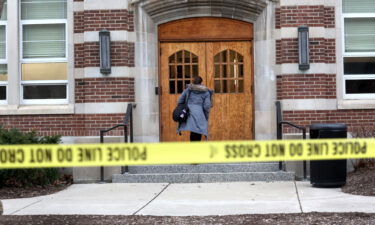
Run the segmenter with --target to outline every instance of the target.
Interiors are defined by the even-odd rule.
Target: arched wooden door
[[[176,134],[177,123],[172,120],[172,113],[178,99],[187,84],[191,83],[193,77],[198,75],[202,77],[205,85],[214,90],[213,103],[211,110],[209,122],[209,130],[210,140],[248,140],[253,139],[253,83],[252,40],[224,40],[226,41],[213,40],[206,35],[205,40],[176,42],[177,41],[165,41],[160,43],[160,69],[159,80],[161,92],[160,95],[160,127],[161,141],[189,141],[189,133],[187,132],[180,136]],[[183,38],[189,38],[187,33]],[[210,27],[215,27],[213,23],[209,26]]]

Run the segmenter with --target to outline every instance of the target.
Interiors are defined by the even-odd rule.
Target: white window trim
[[[48,105],[43,102],[45,104],[33,104],[25,105],[21,103],[20,90],[21,87],[20,82],[21,53],[19,48],[20,38],[20,0],[8,0],[7,8],[8,12],[7,25],[7,44],[8,74],[13,74],[13,76],[8,76],[7,99],[7,104],[1,105],[0,103],[0,115],[22,115],[47,114],[45,115],[54,114],[73,114],[75,111],[74,94],[74,45],[73,41],[74,35],[74,4],[73,0],[67,0],[67,22],[66,27],[68,35],[66,37],[67,44],[69,47],[67,57],[63,62],[67,62],[68,68],[68,77],[67,82],[70,84],[67,86],[68,94],[68,104],[54,101],[54,102]],[[12,14],[12,18],[8,16]]]
[[[22,103],[26,105],[31,104],[45,105],[62,104],[67,104],[66,99],[36,99],[34,100],[22,99]],[[66,86],[66,95],[68,98],[69,91],[68,93],[69,88],[69,85],[67,80],[57,80],[52,82],[50,81],[34,81],[22,82],[21,80],[21,86],[24,84],[28,85],[37,84],[41,86],[46,85],[54,85],[65,84]],[[21,88],[21,96],[23,96],[23,88]]]
[[[375,74],[357,75],[345,75],[344,72],[344,58],[347,57],[375,57],[375,52],[346,52],[345,49],[345,19],[348,18],[375,18],[375,13],[343,13],[341,10],[341,20],[342,30],[341,34],[342,54],[342,81],[343,99],[352,100],[366,100],[375,99],[375,93],[363,94],[346,94],[346,81],[349,80],[358,80],[371,79],[375,80]]]
[[[67,76],[67,80],[60,81],[52,80],[30,81],[22,81],[22,72],[21,65],[24,63],[36,63],[63,62],[68,63],[68,14],[66,19],[52,19],[30,20],[21,20],[21,14],[19,12],[20,17],[19,19],[20,23],[19,27],[20,37],[19,45],[20,53],[20,72],[19,77],[20,82],[19,86],[20,94],[20,103],[24,105],[32,105],[69,104],[69,86],[68,82],[69,78]],[[25,59],[23,56],[23,25],[37,25],[40,24],[65,24],[65,57],[61,58],[39,58]],[[30,84],[37,84],[41,85],[54,84],[66,84],[66,99],[47,99],[27,100],[23,98],[23,86]],[[21,12],[21,1],[19,1],[19,11]],[[67,75],[69,76],[69,71]],[[69,4],[69,1],[66,2]]]
[[[5,59],[0,59],[0,64],[8,64],[8,40],[7,35],[8,31],[7,20],[0,20],[0,26],[5,26]],[[9,97],[8,89],[9,91],[8,85],[8,81],[0,81],[0,86],[5,86],[6,88],[6,99],[4,100],[0,100],[0,105],[4,105],[8,104],[8,95]]]

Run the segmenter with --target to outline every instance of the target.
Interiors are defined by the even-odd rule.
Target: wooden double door
[[[172,113],[178,98],[181,94],[188,84],[192,83],[193,77],[200,75],[203,79],[203,84],[214,91],[213,100],[213,106],[211,109],[209,121],[209,140],[248,140],[253,139],[253,94],[252,41],[227,41],[223,42],[208,42],[160,43],[160,85],[161,89],[160,102],[160,119],[161,141],[189,141],[189,132],[183,132],[181,137],[176,134],[177,123],[172,120]]]

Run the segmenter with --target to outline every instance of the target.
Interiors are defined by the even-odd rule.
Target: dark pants
[[[191,142],[196,141],[201,141],[202,135],[197,133],[191,132],[190,135],[190,141],[193,141]]]

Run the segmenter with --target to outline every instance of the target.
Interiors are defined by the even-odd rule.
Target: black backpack
[[[188,90],[184,103],[180,104],[179,103],[173,111],[173,121],[181,123],[186,122],[189,115],[188,101],[189,93],[190,95],[190,90]]]

